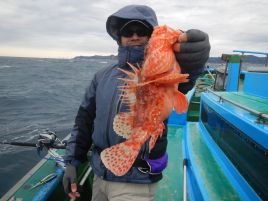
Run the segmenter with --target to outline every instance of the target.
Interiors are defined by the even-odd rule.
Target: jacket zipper
[[[112,99],[110,106],[108,118],[107,122],[106,131],[106,140],[109,148],[111,146],[109,138],[109,132],[110,124],[112,113],[112,111],[114,104],[117,90],[115,89],[113,94]]]
[[[106,129],[106,140],[109,148],[111,146],[109,138],[109,132],[110,124],[112,113],[112,111],[116,95],[117,90],[115,88],[112,99],[110,106],[108,118]],[[125,62],[126,64],[129,59],[130,57],[130,52],[131,51],[127,50],[126,62]],[[118,105],[117,106],[118,108]]]

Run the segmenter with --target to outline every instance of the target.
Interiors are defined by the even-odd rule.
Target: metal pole
[[[237,91],[239,91],[240,79],[240,74],[242,69],[242,65],[244,57],[244,53],[243,53],[240,59],[240,63],[239,68],[238,78],[237,83],[238,81],[237,86]]]
[[[81,180],[79,184],[81,186],[83,186],[90,173],[92,170],[92,169],[93,168],[89,167]],[[71,201],[75,201],[75,199],[73,198],[71,199],[69,200]]]
[[[214,77],[210,71],[208,67],[207,70],[209,74],[215,83],[215,78]]]
[[[225,86],[227,74],[227,70],[229,61],[229,59],[227,59],[226,62],[224,73],[223,79],[223,83],[222,90],[225,90]]]
[[[187,159],[184,159],[183,162],[183,201],[187,201]]]

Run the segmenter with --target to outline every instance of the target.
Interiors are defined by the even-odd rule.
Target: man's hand
[[[143,173],[155,174],[159,174],[167,167],[168,161],[168,155],[166,152],[162,157],[155,159],[146,159],[141,161],[143,161],[138,168],[138,170],[139,170]]]
[[[174,45],[174,49],[176,57],[182,69],[186,72],[189,70],[204,68],[203,67],[209,57],[210,47],[209,38],[207,34],[199,30],[193,29],[191,29],[180,35],[178,41],[179,42]]]
[[[77,180],[76,171],[76,167],[75,167],[71,165],[67,165],[65,171],[63,178],[63,185],[66,195],[67,193],[69,197],[75,199],[81,196],[79,192],[77,192]]]

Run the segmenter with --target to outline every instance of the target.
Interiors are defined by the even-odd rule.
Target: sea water
[[[0,141],[37,142],[38,135],[48,129],[55,132],[58,137],[62,139],[69,134],[73,125],[76,114],[83,97],[86,87],[88,87],[95,73],[99,70],[115,62],[115,60],[105,59],[51,59],[29,58],[0,57]],[[0,144],[0,198],[7,191],[28,171],[41,159],[37,153],[36,148],[5,145]]]

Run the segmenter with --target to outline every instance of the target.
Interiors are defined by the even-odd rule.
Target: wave
[[[0,69],[11,68],[14,66],[5,65],[1,65],[3,66],[0,66]]]

